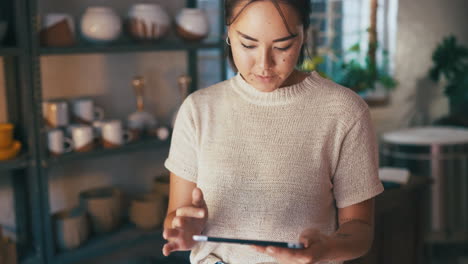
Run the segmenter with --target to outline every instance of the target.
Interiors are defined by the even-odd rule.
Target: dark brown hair
[[[307,32],[310,24],[310,17],[311,7],[310,0],[225,0],[225,22],[226,26],[230,26],[249,5],[255,2],[262,1],[271,1],[275,6],[281,16],[286,27],[289,33],[292,34],[292,33],[282,11],[279,6],[279,2],[283,3],[288,4],[294,8],[299,16],[303,26],[304,32]],[[237,71],[237,67],[235,65],[231,48],[229,45],[226,45],[226,51],[230,64],[234,71]],[[306,47],[302,46],[299,59],[297,64],[302,64],[305,56],[305,48]],[[247,2],[237,14],[234,14],[234,10],[241,2]]]

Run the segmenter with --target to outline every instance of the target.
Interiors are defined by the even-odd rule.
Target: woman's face
[[[289,32],[279,12],[272,2],[268,1],[259,1],[249,5],[230,26],[228,32],[231,44],[234,62],[239,71],[246,81],[260,91],[270,92],[278,88],[289,84],[289,79],[299,57],[304,38],[303,26],[298,15],[292,6],[282,3],[279,4],[285,19],[291,32]],[[234,9],[234,16],[240,11],[245,4],[241,4]]]

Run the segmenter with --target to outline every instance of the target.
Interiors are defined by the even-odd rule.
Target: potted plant
[[[450,116],[462,116],[468,114],[468,48],[458,44],[455,36],[451,35],[452,36],[445,37],[442,42],[438,44],[432,55],[433,65],[429,72],[429,76],[433,81],[438,82],[443,80],[446,84],[444,92],[447,97],[448,97],[450,106]],[[467,119],[468,117],[463,117]]]

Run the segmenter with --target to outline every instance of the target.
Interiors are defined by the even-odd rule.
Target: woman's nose
[[[274,59],[272,55],[271,50],[267,48],[263,48],[265,49],[260,49],[260,53],[258,56],[257,65],[258,63],[259,68],[266,70],[272,68],[274,65]]]

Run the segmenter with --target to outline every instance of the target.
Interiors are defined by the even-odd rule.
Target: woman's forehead
[[[277,6],[268,0],[259,0],[261,1],[256,1],[249,4],[249,1],[245,1],[234,8],[234,15],[235,19],[231,25],[231,26],[245,34],[266,34],[271,33],[275,35],[281,35],[282,37],[290,35],[299,34],[298,25],[301,25],[301,21],[295,9],[291,6],[280,2]]]

